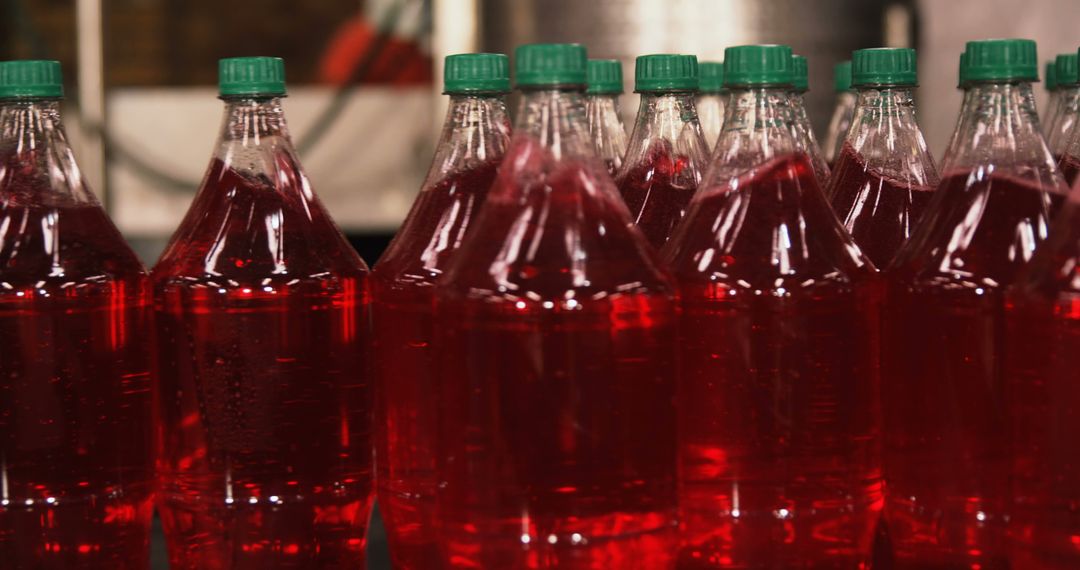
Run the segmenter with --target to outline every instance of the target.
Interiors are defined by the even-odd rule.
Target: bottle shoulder
[[[681,285],[689,283],[720,285],[735,290],[760,294],[783,294],[823,287],[847,287],[873,270],[838,222],[818,186],[807,155],[799,153],[769,160],[727,180],[716,181],[696,194],[685,219],[665,249],[666,257]]]
[[[1030,263],[1024,268],[1011,292],[1018,299],[1023,299],[1055,305],[1057,310],[1066,310],[1074,318],[1080,318],[1080,311],[1073,310],[1074,306],[1080,308],[1080,203],[1071,198],[1063,207],[1061,213],[1055,219],[1054,224],[1046,241],[1041,244]]]
[[[57,205],[21,204],[15,201],[8,201],[0,206],[0,293],[31,289],[42,292],[66,290],[66,294],[76,291],[87,291],[108,288],[117,283],[139,284],[146,279],[146,270],[102,208],[95,203]]]
[[[908,245],[898,256],[894,273],[897,279],[904,279],[919,287],[942,288],[958,287],[1000,289],[1010,285],[1049,234],[1051,223],[1065,199],[1065,190],[1055,174],[1049,178],[1003,173],[981,168],[968,171],[953,171],[946,174],[928,207],[924,220]]]
[[[329,276],[354,277],[367,274],[367,267],[330,218],[301,173],[279,177],[277,181],[246,177],[215,161],[179,228],[170,241],[153,272],[155,280],[221,278],[251,284],[267,279],[274,281],[289,281],[295,279],[320,281]]]
[[[498,168],[498,161],[488,161],[473,167],[450,172],[421,189],[406,218],[383,255],[373,269],[373,277],[387,284],[398,282],[403,286],[433,283],[441,277],[453,257],[460,248],[486,198]]]
[[[513,168],[500,172],[484,206],[440,286],[446,293],[470,297],[486,295],[493,298],[545,300],[562,299],[568,295],[599,296],[631,291],[670,294],[673,289],[668,276],[642,234],[630,221],[630,216],[609,177],[590,161],[570,158],[556,159],[548,153],[547,160],[525,151],[517,162],[512,154],[504,164],[514,164]]]

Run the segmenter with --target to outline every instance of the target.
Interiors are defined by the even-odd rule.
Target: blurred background
[[[591,57],[621,58],[631,88],[635,55],[669,51],[696,54],[703,60],[720,60],[726,46],[748,43],[787,43],[810,60],[809,110],[820,136],[833,107],[832,66],[858,48],[879,46],[916,47],[919,55],[919,120],[933,152],[940,157],[953,126],[961,97],[956,89],[957,58],[966,40],[995,37],[1036,38],[1043,62],[1080,46],[1080,7],[1075,0],[595,0],[99,0],[0,0],[0,59],[55,58],[64,64],[67,95],[65,118],[82,169],[115,220],[147,264],[152,264],[187,208],[209,160],[221,117],[221,104],[216,98],[216,60],[228,56],[273,55],[286,58],[290,93],[285,106],[295,142],[316,191],[369,264],[374,263],[406,213],[424,177],[445,104],[439,92],[443,56],[472,50],[511,53],[516,44],[540,41],[585,43]],[[388,568],[382,532],[376,520],[371,535],[371,568]],[[162,542],[154,544],[154,568],[167,568]],[[627,93],[622,106],[629,117],[636,109],[636,96]],[[1046,92],[1036,88],[1040,111],[1044,111]]]

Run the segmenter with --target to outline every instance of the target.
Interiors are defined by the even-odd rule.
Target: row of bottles
[[[82,180],[59,122],[60,72],[56,62],[0,62],[0,333],[7,339],[0,370],[0,498],[0,554],[26,568],[145,568],[150,516],[156,504],[164,525],[173,569],[362,568],[371,499],[378,496],[395,568],[701,568],[858,567],[935,568],[1074,567],[1078,466],[1069,441],[1078,394],[1071,384],[1080,218],[1035,115],[1031,82],[1037,79],[1035,43],[1027,40],[970,41],[961,59],[962,111],[939,174],[914,117],[915,50],[878,48],[854,52],[834,123],[851,125],[820,149],[804,113],[806,62],[781,44],[728,47],[722,69],[674,53],[640,56],[633,81],[642,100],[629,138],[618,121],[622,76],[617,61],[589,61],[579,44],[533,44],[517,48],[515,75],[521,98],[512,129],[505,99],[511,88],[508,57],[467,53],[446,58],[447,117],[428,176],[400,231],[371,274],[317,201],[292,147],[280,101],[286,93],[281,59],[222,59],[219,85],[226,112],[209,170],[184,220],[151,273],[145,272]],[[1078,140],[1076,97],[1059,90],[1057,119],[1046,128],[1066,161]],[[1077,60],[1060,57],[1054,69],[1066,89]],[[723,109],[723,123],[710,132],[699,118]]]
[[[237,58],[220,62],[220,94],[226,105],[223,124],[209,169],[188,213],[153,271],[148,274],[88,189],[75,162],[60,120],[61,72],[56,61],[0,62],[0,335],[4,340],[0,366],[0,547],[5,567],[43,569],[146,569],[154,499],[166,533],[171,568],[182,570],[269,568],[359,568],[364,565],[366,528],[372,497],[371,391],[368,270],[313,194],[292,147],[281,104],[285,91],[283,62],[275,58]]]

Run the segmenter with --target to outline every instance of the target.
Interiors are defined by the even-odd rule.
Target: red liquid
[[[8,156],[0,183],[0,352],[0,561],[4,568],[133,570],[147,568],[153,480],[149,429],[151,408],[148,344],[149,289],[143,268],[98,204],[61,203],[42,205],[50,199],[68,200],[41,186],[34,172],[18,172],[22,159]]]
[[[1080,173],[1080,158],[1069,155],[1063,155],[1059,160],[1059,164],[1058,165],[1068,185],[1072,186]]]
[[[1080,290],[1076,283],[1076,260],[1080,259],[1080,208],[1073,202],[1066,206],[1064,215],[1055,219],[1054,233],[1042,246],[1028,273],[1037,277],[1023,280],[1024,289],[1012,291],[1007,301],[1007,351],[1005,357],[1005,390],[1013,452],[1012,469],[1013,510],[1011,535],[1015,545],[1012,555],[1013,568],[1068,569],[1080,568],[1080,513],[1080,455],[1074,439],[1080,431],[1080,415],[1076,410],[1080,397],[1080,383],[1075,381],[1080,365]]]
[[[849,145],[845,143],[830,181],[830,198],[834,210],[863,252],[879,270],[887,267],[901,247],[906,242],[925,211],[935,189],[884,177],[871,169],[864,159]]]
[[[684,155],[675,155],[670,143],[664,140],[658,140],[651,145],[642,161],[624,169],[617,183],[623,198],[630,210],[632,219],[653,246],[658,248],[668,241],[675,227],[684,215],[697,186],[686,186],[684,170],[690,167],[690,159]]]
[[[378,497],[395,568],[427,570],[439,567],[440,561],[435,541],[434,494],[436,487],[434,438],[437,434],[436,418],[441,405],[437,390],[437,367],[433,345],[434,336],[433,311],[434,286],[468,230],[493,181],[498,164],[492,162],[467,171],[452,173],[422,194],[394,240],[373,271],[373,312],[379,384],[375,427],[377,435]]]
[[[1007,568],[1006,539],[1008,464],[1001,363],[1004,331],[1002,291],[1013,279],[1042,235],[1062,197],[1058,188],[1041,189],[1010,177],[954,172],[942,179],[940,200],[924,222],[931,231],[920,233],[891,273],[883,345],[883,399],[885,415],[885,466],[889,489],[886,512],[897,568]]]
[[[683,542],[679,558],[679,568],[863,568],[869,561],[873,533],[882,504],[877,397],[877,287],[820,193],[808,158],[801,154],[771,160],[730,184],[733,189],[704,189],[694,200],[685,221],[665,251],[681,286],[680,338],[682,375],[679,386],[680,484]]]
[[[567,158],[558,163],[538,143],[519,138],[512,145],[501,172],[470,235],[440,287],[436,310],[442,355],[441,477],[446,483],[439,496],[442,547],[455,568],[665,568],[671,564],[675,520],[674,333],[672,289],[611,187],[604,188],[604,174]],[[513,176],[519,169],[530,186]]]
[[[289,568],[362,569],[371,492],[371,447],[366,343],[367,299],[366,269],[309,191],[301,191],[295,164],[285,155],[277,157],[280,173],[276,181],[246,179],[216,159],[186,219],[153,273],[160,347],[161,455],[159,462],[161,493],[159,506],[169,544],[171,568],[184,570]]]

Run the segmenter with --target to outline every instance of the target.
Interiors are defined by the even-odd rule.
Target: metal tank
[[[906,44],[911,40],[886,32],[888,16],[897,14],[897,6],[905,13],[910,2],[873,0],[627,0],[475,0],[478,19],[476,46],[482,50],[511,53],[517,44],[536,42],[577,42],[586,44],[591,57],[616,58],[623,61],[628,90],[632,88],[634,58],[641,54],[667,52],[697,54],[701,60],[721,60],[726,46],[750,43],[786,43],[810,60],[810,91],[807,96],[809,112],[819,133],[824,128],[833,105],[832,68],[834,63],[849,58],[853,49],[899,43]],[[628,98],[624,103],[624,112],[633,113],[637,105]]]

